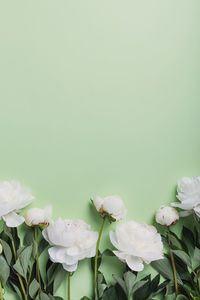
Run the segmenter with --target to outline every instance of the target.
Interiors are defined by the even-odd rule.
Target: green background
[[[128,209],[128,220],[152,222],[155,209],[174,200],[177,180],[183,176],[199,175],[199,154],[200,146],[199,131],[200,87],[199,83],[200,67],[199,0],[154,0],[142,1],[94,0],[68,1],[43,0],[5,1],[1,0],[0,6],[0,180],[15,179],[32,188],[36,199],[32,206],[41,207],[52,203],[54,218],[80,218],[91,224],[94,230],[99,229],[100,219],[89,204],[90,197],[96,194],[103,195],[120,194]],[[78,270],[72,279],[72,298],[76,300],[85,295],[90,295],[91,278],[88,274],[90,270],[88,260],[79,264]],[[121,265],[114,258],[111,262],[105,261],[104,268],[109,281],[111,273],[118,273]],[[109,246],[107,226],[102,247]],[[64,284],[58,291],[61,296],[67,293]]]

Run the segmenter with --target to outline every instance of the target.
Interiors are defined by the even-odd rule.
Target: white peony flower
[[[77,268],[79,260],[86,258],[90,258],[95,256],[96,247],[96,243],[98,238],[98,233],[90,230],[90,226],[83,221],[79,220],[70,220],[66,219],[64,220],[60,219],[53,222],[42,232],[43,236],[49,243],[52,247],[48,250],[50,258],[53,262],[62,264],[64,269],[69,272],[74,272]]]
[[[50,223],[52,216],[52,207],[50,206],[48,206],[43,209],[37,208],[32,208],[26,211],[24,218],[25,218],[25,223],[29,226],[38,226],[36,225],[48,226],[49,222]]]
[[[0,242],[0,256],[2,254],[3,250],[2,244]]]
[[[23,223],[24,222],[24,218],[23,217],[18,215],[17,212],[29,204],[34,200],[34,198],[29,189],[25,187],[22,187],[19,182],[12,181],[10,182],[5,181],[5,182],[0,183],[0,220],[2,217],[8,227],[16,227]]]
[[[113,196],[108,196],[104,198],[98,197],[100,196],[95,196],[93,200],[93,203],[97,210],[101,215],[110,215],[113,220],[116,221],[121,220],[125,218],[127,214],[127,210],[125,207],[123,202],[119,196],[115,195]]]
[[[134,271],[142,271],[144,267],[143,262],[148,264],[153,261],[158,260],[163,258],[162,252],[163,248],[163,243],[162,245],[161,237],[154,226],[150,226],[142,223],[138,223],[134,221],[130,221],[125,223],[117,225],[116,232],[110,231],[110,239],[112,243],[118,250],[113,252],[121,261],[126,262],[130,269]]]
[[[178,192],[177,197],[180,201],[182,203],[172,203],[171,205],[174,207],[178,207],[184,210],[189,211],[188,214],[193,212],[194,211],[194,207],[200,204],[200,176],[196,176],[198,177],[187,178],[189,177],[184,177],[178,182],[178,186],[177,191]]]
[[[175,225],[179,219],[179,214],[176,209],[168,206],[162,206],[157,210],[156,214],[155,219],[156,217],[156,222],[162,225],[168,226]]]

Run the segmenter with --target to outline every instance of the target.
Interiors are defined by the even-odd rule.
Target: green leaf
[[[27,246],[20,246],[17,250],[17,257],[19,257],[19,256],[26,247]]]
[[[118,299],[116,291],[114,287],[111,287],[109,288],[105,291],[103,295],[102,300],[114,300]]]
[[[176,295],[174,294],[169,295],[165,296],[164,300],[176,300]]]
[[[133,286],[135,285],[136,275],[129,271],[125,273],[124,276],[124,282],[125,280],[126,289],[129,297],[133,292]]]
[[[79,300],[89,300],[91,299],[86,296],[83,297]]]
[[[188,299],[185,295],[181,295],[181,294],[177,296],[176,300],[188,300]]]
[[[14,290],[17,294],[19,296],[20,300],[23,300],[23,297],[19,288],[12,282],[11,283],[11,284]]]
[[[134,285],[133,290],[132,288],[132,293],[134,293],[139,289],[145,285],[148,281],[149,280],[143,280],[136,282]]]
[[[166,257],[160,260],[157,260],[152,262],[151,265],[157,272],[165,278],[166,278],[172,281],[174,280],[173,272],[170,260]],[[179,275],[177,273],[177,279],[179,284],[182,284],[182,282]]]
[[[193,233],[191,230],[185,227],[183,227],[182,232],[182,240],[185,245],[186,245],[187,249],[187,250],[190,254],[191,256],[193,253],[195,245],[195,241]]]
[[[106,249],[102,254],[102,256],[115,256],[113,252],[114,251],[109,250],[111,249]]]
[[[152,292],[156,291],[160,281],[160,276],[158,273],[157,277],[156,275],[152,281],[151,280],[150,286],[151,292]]]
[[[6,223],[4,222],[3,227],[3,231],[11,240],[12,238],[11,228],[7,227]]]
[[[166,294],[164,295],[172,295],[174,292],[174,281],[175,280],[171,281],[167,284],[166,289]]]
[[[0,255],[0,279],[4,287],[6,283],[10,274],[10,269],[4,257],[2,256],[4,255]]]
[[[47,265],[48,270],[47,268],[47,277],[48,287],[53,281],[56,273],[55,272],[58,265],[49,261],[49,266],[50,264],[49,268]],[[47,264],[48,266],[48,263]]]
[[[99,272],[98,274],[97,281],[98,292],[99,298],[101,298],[107,286],[105,283],[105,280],[103,274]]]
[[[8,244],[8,243],[3,240],[1,240],[1,243],[3,247],[3,252],[7,261],[8,265],[12,264],[11,263],[12,257],[12,252],[9,245]]]
[[[41,292],[39,298],[41,300],[50,300],[52,299],[48,296],[49,295],[44,293],[44,292]]]
[[[53,296],[50,294],[48,294],[49,298],[52,300],[63,300],[63,298],[57,296]],[[89,300],[90,300],[90,299],[89,298]]]
[[[200,263],[200,249],[196,247],[195,246],[194,255],[194,260]]]
[[[30,261],[31,256],[33,248],[31,244],[30,246],[26,247],[20,255],[19,258],[21,262],[22,266],[22,267],[24,271],[25,276],[26,276],[28,268]]]
[[[57,267],[53,283],[53,294],[54,294],[62,282],[66,276],[67,274],[66,269],[65,271],[60,263]]]
[[[21,263],[19,259],[18,258],[16,262],[13,266],[13,267],[17,273],[24,277],[25,277],[23,268],[22,267]]]
[[[121,278],[115,275],[113,275],[113,277],[116,281],[121,287],[126,295],[128,296],[128,293],[126,285],[124,280]]]
[[[191,268],[192,268],[192,263],[190,258],[187,253],[182,250],[172,250],[172,252],[182,260],[185,264]]]
[[[40,286],[37,280],[35,279],[34,278],[29,287],[29,294],[32,299],[35,297],[40,287]]]
[[[14,266],[13,266],[16,271],[22,276],[25,278],[26,278],[27,273],[30,260],[32,252],[32,244],[24,249],[23,250],[20,254]]]
[[[168,280],[166,280],[160,284],[157,289],[158,290],[154,290],[154,293],[153,291],[152,296],[154,296],[160,294],[166,287],[168,283]]]
[[[38,249],[38,255],[40,256],[43,251],[49,246],[48,242],[46,240],[42,239],[39,244]]]
[[[48,294],[49,298],[52,300],[65,300],[62,298],[57,296],[53,296],[50,294]],[[90,299],[89,298],[89,300],[90,300]]]
[[[151,299],[153,298],[149,296],[151,295],[152,297],[151,288],[151,279],[149,274],[148,276],[147,276],[140,281],[146,280],[145,284],[137,288],[137,287],[136,285],[137,290],[135,292],[133,291],[134,292],[134,296],[133,298],[135,299],[139,299],[144,300]],[[138,282],[140,282],[139,280]]]
[[[24,237],[24,246],[30,246],[33,242],[35,237],[34,236],[34,229],[31,227],[27,228],[29,229],[26,233]]]
[[[180,249],[182,249],[182,247],[181,243],[178,238],[174,233],[170,232],[168,235],[169,238],[172,245],[177,248]]]

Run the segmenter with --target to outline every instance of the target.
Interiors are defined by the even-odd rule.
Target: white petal
[[[59,263],[63,263],[65,262],[66,252],[66,248],[61,247],[57,246],[59,247],[51,247],[48,251],[50,258],[54,260],[55,262]]]
[[[68,265],[64,263],[62,265],[65,270],[69,272],[73,272],[76,271],[78,264],[78,263],[72,265]]]
[[[199,194],[197,198],[196,195],[193,199],[192,197],[187,199],[187,200],[182,201],[181,203],[177,203],[177,202],[171,204],[171,206],[180,208],[184,210],[189,210],[194,209],[192,208],[200,202],[200,198]]]
[[[52,218],[52,206],[46,206],[44,209],[45,216],[45,220],[46,222],[50,222]]]
[[[179,216],[182,217],[186,217],[194,213],[193,212],[192,210],[187,210],[189,211],[183,211],[179,212]]]
[[[98,211],[102,208],[103,202],[104,201],[101,197],[97,196],[95,196],[93,200],[93,203],[95,207],[97,210]]]
[[[53,245],[49,239],[48,236],[48,232],[46,227],[42,232],[42,234],[45,240],[51,245]]]
[[[103,209],[103,210],[112,215],[112,217],[116,219],[116,220],[120,220],[124,218],[126,216],[126,212],[127,212],[125,208],[124,204],[121,198],[117,195],[112,195],[114,196],[109,196],[104,198]]]
[[[23,223],[24,222],[24,218],[21,216],[20,216],[14,212],[10,212],[12,213],[8,213],[8,214],[3,216],[3,219],[8,227],[17,227]]]
[[[141,259],[137,257],[131,256],[127,256],[126,259],[127,264],[131,270],[132,269],[133,271],[137,271],[138,272],[143,270],[144,266]]]
[[[118,243],[116,239],[117,239],[116,236],[115,232],[111,231],[109,233],[110,240],[114,247],[117,247],[115,248],[119,249],[119,247]]]
[[[125,262],[126,260],[127,255],[122,252],[118,251],[113,251],[113,252],[121,261]]]

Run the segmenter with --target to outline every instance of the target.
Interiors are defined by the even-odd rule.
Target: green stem
[[[33,268],[34,264],[34,262],[31,266],[28,279],[27,284],[27,292],[25,293],[28,293],[29,286],[31,278]]]
[[[28,300],[25,289],[22,279],[20,274],[17,273],[18,279],[23,293],[24,297],[25,300]],[[16,263],[17,258],[17,254],[15,246],[13,236],[11,232],[10,240],[11,238],[11,243],[13,251],[15,261]]]
[[[40,286],[39,290],[41,293],[42,288],[41,290],[41,280],[40,276],[39,263],[39,259],[38,250],[37,248],[36,255],[36,273],[38,282]],[[35,227],[35,241],[37,244],[37,239],[38,233],[37,235],[38,229],[39,228]]]
[[[100,242],[102,234],[106,219],[106,216],[104,216],[103,219],[100,229],[97,242],[96,248],[96,252],[94,266],[94,291],[96,296],[97,283],[97,281],[98,265],[97,267],[98,263],[98,255]]]
[[[171,261],[173,271],[174,279],[175,288],[176,296],[179,294],[178,286],[177,275],[175,263],[174,256],[172,251],[171,249],[169,250]],[[168,226],[167,225],[168,233],[168,243],[170,247],[171,244],[169,236],[170,230]]]
[[[3,300],[4,300],[3,296],[3,292],[1,280],[0,281],[0,299]]]
[[[70,285],[70,279],[71,275],[69,271],[68,274],[68,300],[72,299],[70,297],[71,292]]]

